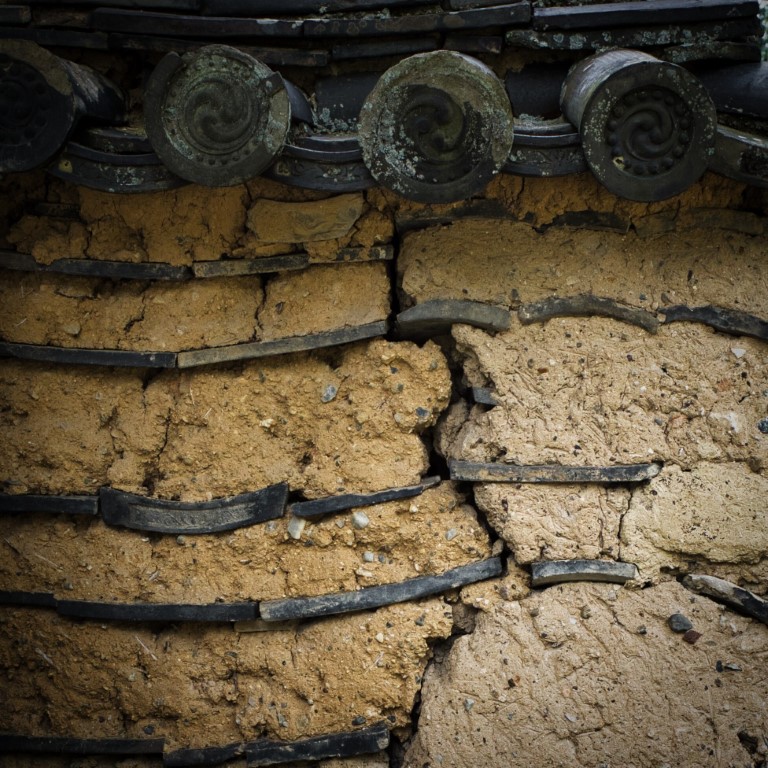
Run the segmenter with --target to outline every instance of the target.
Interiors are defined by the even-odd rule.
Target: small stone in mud
[[[583,620],[584,619],[588,619],[592,615],[592,611],[590,607],[585,605],[581,609],[580,614]]]
[[[366,723],[366,718],[363,716],[357,716],[351,721],[353,726],[357,726],[362,725]]]
[[[759,421],[757,425],[759,431],[764,434],[768,434],[768,418],[764,418]]]
[[[287,531],[290,537],[295,540],[299,540],[306,524],[306,520],[304,518],[292,517],[287,526]]]
[[[470,698],[468,698],[464,700],[464,707],[467,712],[471,711],[474,706],[475,702],[475,700]]]
[[[668,625],[673,632],[684,633],[692,629],[693,626],[691,622],[687,617],[680,613],[675,613],[669,617],[667,621]]]
[[[683,634],[683,639],[690,644],[695,644],[699,640],[702,635],[695,630],[690,629]]]
[[[320,400],[324,403],[328,403],[335,399],[338,391],[337,386],[330,384],[325,387]]]
[[[370,521],[368,517],[365,513],[357,511],[352,516],[352,521],[353,527],[359,530],[365,528],[369,525]]]
[[[67,334],[74,337],[78,336],[81,332],[81,328],[80,324],[76,322],[67,323],[62,326],[62,331]]]
[[[445,537],[447,541],[452,541],[458,535],[458,531],[454,528],[450,528],[445,534]]]
[[[370,563],[375,561],[375,556],[373,552],[367,551],[363,553],[363,560],[366,562]]]

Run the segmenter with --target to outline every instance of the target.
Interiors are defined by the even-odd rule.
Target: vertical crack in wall
[[[139,297],[140,301],[140,304],[135,315],[129,318],[125,324],[123,329],[126,336],[128,336],[135,325],[143,323],[146,315],[147,305],[147,297],[146,293],[150,283],[142,284]],[[99,285],[94,290],[94,294],[98,295],[101,286]]]
[[[274,281],[278,273],[261,274],[261,284],[262,298],[260,303],[256,310],[254,317],[254,333],[249,341],[258,341],[264,336],[264,330],[263,315],[267,309],[270,284]],[[278,314],[282,311],[282,307],[276,307]]]
[[[411,714],[411,727],[401,740],[394,733],[388,751],[390,768],[402,768],[408,747],[418,731],[422,702],[423,681],[450,655],[453,647],[459,638],[473,633],[475,629],[475,619],[479,609],[462,601],[459,590],[453,590],[444,597],[446,608],[450,608],[453,622],[450,637],[429,641],[430,655],[420,679]],[[447,363],[451,378],[451,392],[450,401],[443,410],[434,426],[422,432],[421,436],[429,456],[428,475],[441,477],[445,481],[451,480],[447,458],[439,447],[439,433],[451,411],[462,401],[470,407],[471,388],[469,384],[465,364],[471,352],[465,348],[460,351],[451,333],[430,339],[440,346]],[[457,488],[474,511],[478,523],[486,533],[491,543],[494,555],[501,555],[505,561],[512,553],[476,503],[473,487],[471,483],[460,483]],[[398,337],[394,330],[394,323],[401,307],[411,304],[399,280],[397,257],[400,251],[400,242],[395,243],[395,256],[389,268],[392,290],[391,339],[397,341]]]
[[[162,416],[163,422],[162,436],[156,449],[148,460],[142,480],[142,487],[146,489],[146,495],[152,496],[158,481],[161,477],[160,464],[169,441],[172,422],[172,414],[175,405],[176,397],[172,395]],[[150,410],[149,400],[153,391],[153,385],[157,380],[161,381],[168,377],[159,369],[154,369],[147,372],[143,379],[142,390],[142,403],[145,413]]]

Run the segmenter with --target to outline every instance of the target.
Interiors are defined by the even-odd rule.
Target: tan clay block
[[[649,484],[634,490],[622,528],[622,558],[638,565],[643,581],[656,581],[660,572],[666,571],[674,573],[700,571],[743,584],[761,594],[766,592],[768,571],[768,531],[765,524],[765,499],[768,492],[768,476],[754,473],[745,463],[714,464],[701,462],[689,472],[671,465]]]
[[[79,258],[83,256],[88,246],[89,232],[83,222],[32,215],[25,215],[12,226],[8,235],[8,241],[18,252],[31,254],[40,264],[48,264],[60,258]]]
[[[279,275],[270,281],[267,287],[264,305],[259,314],[263,340],[268,340],[290,336],[298,336],[351,326],[358,326],[386,319],[390,312],[390,288],[386,265],[382,263],[364,263],[335,266],[316,266],[297,272],[290,272]]]
[[[89,231],[90,239],[86,254],[90,258],[115,259],[131,261],[158,261],[181,265],[198,260],[214,260],[231,251],[244,232],[247,194],[242,186],[214,189],[189,185],[176,190],[131,196],[104,193],[82,188],[80,214]]]
[[[619,554],[619,532],[622,516],[627,511],[630,495],[624,488],[607,488],[595,485],[523,485],[484,483],[474,487],[476,504],[485,514],[491,526],[510,546],[518,563],[526,564],[539,560],[618,558]]]
[[[0,461],[4,491],[9,493],[94,494],[102,484],[111,484],[111,477],[126,489],[140,490],[164,444],[167,418],[172,398],[168,392],[144,391],[142,374],[132,369],[102,369],[86,366],[61,368],[35,363],[4,361],[0,369],[0,420],[3,436],[0,446]]]
[[[450,457],[476,461],[498,460],[526,464],[607,465],[664,461],[688,468],[700,461],[749,461],[756,469],[767,465],[768,439],[758,427],[768,404],[768,371],[763,343],[749,338],[725,336],[698,324],[683,323],[661,328],[656,335],[608,318],[560,319],[524,327],[519,325],[494,337],[470,327],[454,327],[454,334],[473,383],[492,383],[499,406],[490,410],[457,405],[442,428],[441,447]]]
[[[601,764],[647,766],[670,764],[687,768],[745,764],[746,752],[739,738],[740,731],[761,738],[768,726],[765,707],[768,689],[761,657],[768,652],[768,636],[763,625],[728,611],[705,598],[696,598],[679,584],[670,582],[638,592],[609,585],[569,584],[545,589],[522,601],[499,604],[493,613],[479,613],[474,634],[458,639],[442,663],[431,666],[424,683],[418,731],[406,754],[404,768],[419,768],[426,764],[463,768],[469,765],[531,765],[548,768],[565,765],[590,768]],[[669,615],[683,612],[702,636],[694,646],[666,626]],[[716,660],[734,665],[740,671],[716,670]]]
[[[49,367],[39,364],[7,362],[0,373],[0,398],[9,408],[1,414],[4,438],[0,448],[0,461],[7,490],[14,493],[95,493],[99,486],[107,485],[144,495],[199,500],[233,495],[285,481],[311,498],[350,492],[369,492],[417,483],[427,468],[427,451],[418,433],[433,425],[450,397],[450,376],[438,346],[372,341],[327,351],[328,362],[318,354],[286,355],[227,368],[212,367],[184,372],[168,371],[156,377],[120,369]]]
[[[329,197],[319,201],[299,203],[286,203],[263,199],[257,200],[251,207],[248,213],[247,225],[252,234],[261,242],[311,242],[321,240],[330,240],[343,237],[349,233],[355,223],[362,216],[364,205],[363,195],[357,193]]]
[[[768,273],[763,260],[764,239],[737,232],[702,227],[659,235],[650,241],[636,235],[553,227],[542,233],[519,221],[467,220],[407,234],[398,263],[404,292],[414,304],[438,298],[463,298],[514,307],[553,296],[570,296],[589,293],[655,312],[676,304],[695,306],[712,304],[768,318]]]
[[[257,330],[256,315],[262,303],[261,279],[257,277],[241,277],[175,282],[107,281],[96,278],[78,278],[55,274],[13,273],[4,270],[0,275],[0,302],[5,308],[0,318],[0,334],[5,341],[94,349],[127,349],[141,351],[176,351],[241,343],[253,340]]]

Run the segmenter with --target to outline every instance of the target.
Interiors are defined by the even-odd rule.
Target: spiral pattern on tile
[[[268,109],[263,86],[243,61],[213,53],[198,59],[173,80],[166,100],[163,118],[171,142],[181,151],[208,165],[230,165],[258,147],[260,140],[259,129],[264,121],[264,114]]]
[[[159,64],[152,76],[145,98],[145,120],[147,132],[158,155],[173,172],[186,180],[210,186],[228,186],[258,175],[268,167],[282,149],[290,122],[290,106],[282,78],[252,56],[227,46],[213,45],[181,58],[172,54]]]
[[[417,175],[432,183],[444,183],[456,180],[470,171],[481,158],[483,146],[475,140],[481,126],[478,113],[471,109],[464,112],[459,104],[448,93],[426,86],[410,88],[410,97],[404,102],[401,122],[397,130],[397,140],[407,153],[408,161],[412,163]]]
[[[423,202],[444,202],[464,199],[480,191],[500,169],[509,156],[513,135],[511,106],[503,86],[493,72],[480,62],[457,53],[440,51],[413,56],[400,62],[385,73],[367,99],[360,114],[359,138],[366,166],[378,182],[409,198]]]
[[[611,111],[606,127],[606,141],[611,148],[611,154],[615,165],[626,172],[637,176],[656,175],[672,169],[687,152],[691,141],[692,114],[689,108],[677,94],[666,88],[656,87],[637,89],[629,92],[616,102]]]

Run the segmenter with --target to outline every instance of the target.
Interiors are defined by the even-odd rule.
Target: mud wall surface
[[[0,483],[0,744],[7,766],[158,768],[162,765],[316,764],[328,768],[515,766],[762,766],[768,757],[768,525],[768,327],[765,199],[755,190],[711,174],[671,201],[641,205],[613,197],[587,175],[556,179],[496,178],[479,198],[447,205],[419,205],[380,189],[332,197],[260,181],[221,191],[195,187],[135,196],[105,194],[28,174],[4,180],[0,310]],[[151,267],[128,278],[114,264]]]

